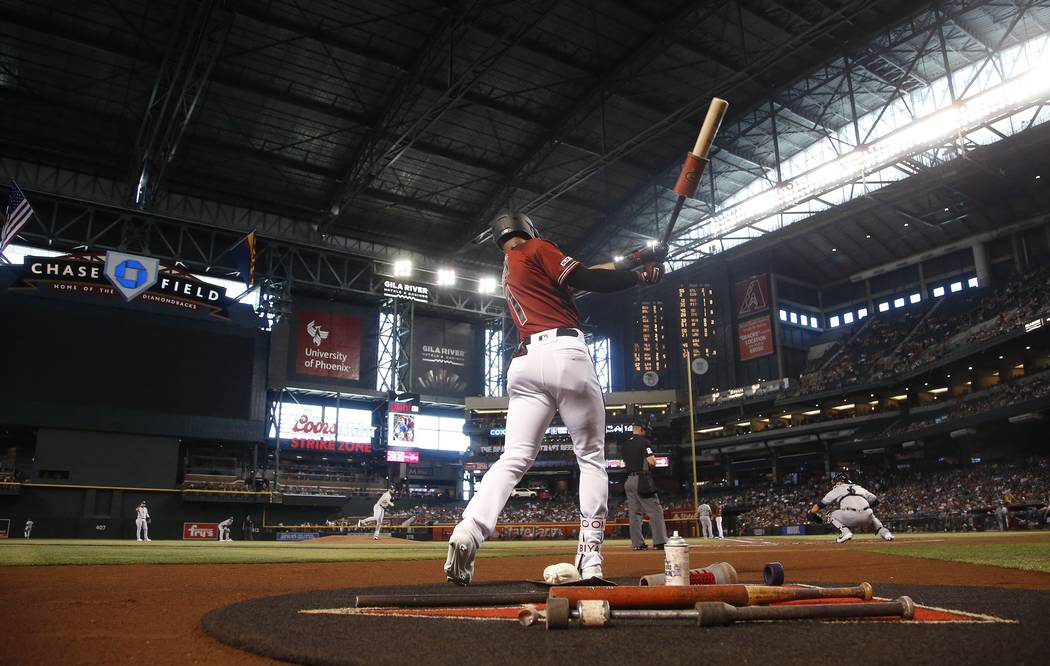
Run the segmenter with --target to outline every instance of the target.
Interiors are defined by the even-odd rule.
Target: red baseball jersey
[[[554,328],[579,328],[579,316],[572,289],[565,284],[569,275],[580,266],[580,262],[564,254],[553,242],[538,238],[529,240],[510,249],[505,255],[503,278],[503,287],[509,311],[518,329],[521,341],[531,334]]]

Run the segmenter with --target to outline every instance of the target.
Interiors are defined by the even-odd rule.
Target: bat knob
[[[864,600],[868,601],[872,600],[873,596],[873,589],[872,585],[868,582],[863,582],[858,586],[862,592]]]
[[[907,620],[913,620],[915,614],[916,605],[910,596],[902,596],[897,599],[897,602],[901,604],[902,609],[901,618]]]

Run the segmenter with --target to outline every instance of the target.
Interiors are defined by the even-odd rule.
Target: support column
[[[987,246],[983,243],[975,243],[972,247],[974,261],[979,287],[985,287],[991,285],[991,275],[987,252]]]
[[[778,281],[776,276],[771,269],[769,273],[770,279],[770,296],[771,302],[769,310],[773,323],[774,331],[774,340],[777,368],[777,375],[778,379],[782,379],[785,375],[783,352],[783,339],[781,323],[779,316],[779,302]]]

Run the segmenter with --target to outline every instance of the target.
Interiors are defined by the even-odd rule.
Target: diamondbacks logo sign
[[[753,276],[745,280],[736,283],[735,288],[737,311],[737,318],[741,319],[757,313],[763,312],[770,308],[769,297],[769,282],[768,273],[757,276]]]

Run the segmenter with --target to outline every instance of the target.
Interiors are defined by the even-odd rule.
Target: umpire
[[[647,426],[641,422],[635,422],[632,426],[633,435],[622,447],[623,458],[628,475],[625,485],[625,489],[628,505],[632,546],[636,550],[644,550],[648,548],[643,536],[642,527],[642,517],[643,513],[649,516],[655,549],[663,549],[667,536],[662,507],[656,493],[656,489],[650,469],[657,464],[647,437]]]

